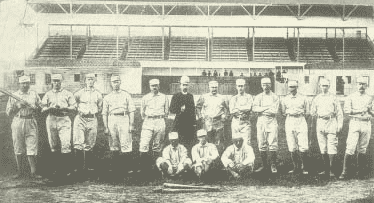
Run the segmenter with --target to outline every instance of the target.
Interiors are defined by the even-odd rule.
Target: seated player
[[[169,135],[169,140],[171,144],[164,148],[163,152],[162,153],[162,157],[159,157],[156,161],[156,165],[161,172],[162,172],[163,176],[165,175],[174,176],[181,175],[181,172],[191,169],[192,162],[190,158],[188,158],[187,151],[187,150],[183,145],[179,144],[178,136],[178,132],[170,132]]]
[[[192,154],[193,166],[195,172],[199,179],[200,181],[201,176],[209,171],[209,169],[217,167],[219,161],[218,157],[219,157],[218,151],[215,145],[216,144],[208,143],[207,140],[207,133],[204,129],[200,129],[202,130],[197,131],[197,137],[199,141],[199,143],[195,145],[192,149],[191,154]]]
[[[224,166],[231,174],[235,179],[239,179],[244,176],[248,175],[253,172],[253,169],[255,157],[252,147],[246,144],[243,144],[244,140],[242,136],[236,133],[232,135],[232,140],[233,144],[228,147],[227,148],[222,155],[221,159]]]

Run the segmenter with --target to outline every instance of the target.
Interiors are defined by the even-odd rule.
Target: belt
[[[319,119],[328,120],[333,119],[331,118],[335,118],[335,116],[330,116],[328,117],[324,116],[326,117],[318,116]]]
[[[244,120],[249,119],[249,116],[234,116],[235,120],[236,119]]]
[[[64,117],[68,115],[66,113],[62,113],[50,112],[49,115],[50,115],[58,117]]]
[[[164,118],[164,115],[159,115],[157,116],[147,116],[147,118],[154,119],[159,119]]]
[[[15,117],[17,117],[25,119],[33,119],[34,117],[32,114],[24,116],[25,115],[17,115],[19,114],[15,115]]]
[[[129,114],[125,112],[121,112],[123,113],[110,113],[110,115],[115,116],[125,116]]]
[[[83,118],[94,118],[95,116],[95,114],[84,114],[80,113],[79,115]]]
[[[289,117],[299,118],[300,117],[304,117],[304,114],[292,115],[288,114]]]
[[[362,118],[356,117],[351,117],[352,120],[359,121],[369,121],[372,119],[369,117]]]
[[[269,116],[271,115],[269,115],[259,114],[260,117],[268,117],[275,118],[277,116],[275,115]]]

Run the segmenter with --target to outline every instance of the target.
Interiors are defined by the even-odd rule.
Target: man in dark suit
[[[182,143],[187,149],[191,149],[191,148],[195,142],[195,126],[196,122],[195,107],[194,98],[192,94],[188,93],[189,83],[190,81],[188,76],[181,76],[180,82],[181,92],[177,93],[173,95],[171,100],[169,112],[170,112],[169,117],[170,119],[174,119],[173,126],[171,131],[178,132],[179,136],[180,143]]]

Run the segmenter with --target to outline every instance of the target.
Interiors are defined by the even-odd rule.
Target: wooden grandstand
[[[170,51],[169,60],[198,60],[196,61],[206,60],[206,55],[207,51],[206,46],[206,38],[198,37],[173,37],[171,38],[170,47]]]
[[[248,61],[248,55],[246,43],[247,42],[246,38],[242,37],[231,37],[233,38],[225,37],[215,37],[214,39],[213,37],[213,42],[212,47],[213,45],[212,56],[212,60],[225,61]]]

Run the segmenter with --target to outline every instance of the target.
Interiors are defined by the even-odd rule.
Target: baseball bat
[[[13,98],[18,101],[25,102],[28,107],[32,108],[36,108],[37,107],[31,104],[19,97],[15,95],[8,91],[1,88],[0,87],[0,92],[5,94]]]
[[[168,183],[164,183],[163,186],[164,188],[177,189],[196,189],[213,190],[220,190],[220,188],[216,187],[207,186],[203,186],[187,185],[178,184]]]
[[[215,190],[199,189],[182,189],[166,188],[162,188],[164,189],[154,190],[154,192],[163,193],[185,193],[202,192],[216,192],[219,190]]]

